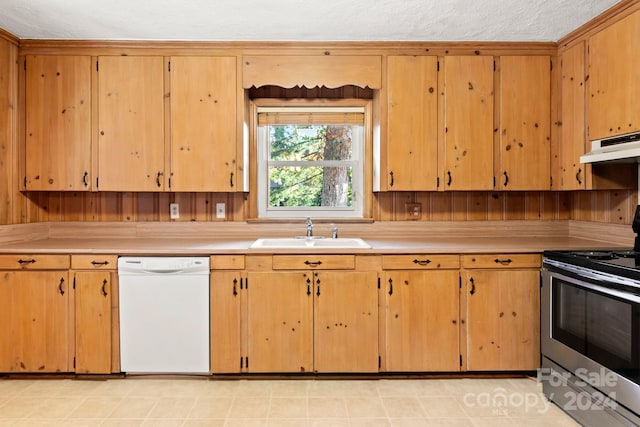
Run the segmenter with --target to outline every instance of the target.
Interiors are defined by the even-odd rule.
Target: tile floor
[[[432,426],[576,426],[575,422],[543,397],[540,385],[532,378],[510,379],[425,379],[339,380],[311,379],[274,380],[212,380],[201,378],[137,378],[97,380],[64,380],[0,379],[0,426],[116,426],[120,427],[139,426],[239,426],[325,427]]]

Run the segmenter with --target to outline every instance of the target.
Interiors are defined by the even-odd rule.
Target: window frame
[[[371,149],[372,133],[371,100],[361,99],[342,99],[338,100],[318,99],[293,100],[289,99],[255,99],[250,102],[251,113],[250,130],[251,148],[250,157],[256,160],[251,162],[251,188],[256,190],[250,192],[250,217],[262,220],[293,219],[303,219],[307,217],[339,220],[344,219],[350,220],[369,219],[371,202]],[[268,169],[266,155],[266,150],[259,148],[260,138],[259,133],[267,130],[261,131],[258,126],[258,113],[265,109],[310,109],[314,111],[343,111],[347,109],[359,109],[364,115],[364,120],[362,144],[360,150],[359,159],[354,158],[348,162],[356,164],[352,170],[353,178],[353,208],[328,207],[324,208],[299,208],[293,207],[285,208],[267,209],[268,201]],[[355,175],[359,170],[360,184],[356,183]]]

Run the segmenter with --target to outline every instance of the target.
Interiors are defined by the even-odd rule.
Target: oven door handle
[[[587,289],[595,291],[627,301],[636,303],[640,303],[640,297],[631,293],[618,290],[608,287],[579,280],[565,276],[556,272],[551,272],[551,278],[557,278],[574,285]],[[593,279],[601,281],[602,280],[595,275],[591,274],[583,274],[586,276]]]

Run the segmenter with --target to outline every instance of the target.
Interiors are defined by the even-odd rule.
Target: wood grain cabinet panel
[[[70,339],[69,324],[69,297],[71,288],[69,283],[67,271],[3,271],[0,281],[0,323],[3,327],[0,331],[0,372],[52,373],[59,372],[67,372],[71,370],[69,352]]]
[[[236,164],[236,109],[236,57],[175,57],[170,58],[170,83],[171,159],[170,186],[172,191],[190,191],[230,192],[238,190]]]
[[[587,113],[588,139],[593,140],[631,132],[640,131],[640,110],[637,103],[640,98],[640,69],[637,65],[637,59],[640,48],[640,11],[637,11],[591,36],[588,40],[588,50]]]
[[[537,370],[540,365],[540,331],[539,326],[540,304],[540,269],[517,269],[507,269],[463,270],[463,280],[464,304],[463,317],[466,327],[466,369],[470,371],[484,371]]]
[[[385,321],[386,331],[385,370],[391,372],[452,371],[460,370],[459,270],[432,271],[400,270],[386,272],[383,279],[385,298]]]
[[[25,60],[26,96],[25,169],[24,185],[26,190],[43,191],[84,191],[92,189],[91,176],[91,58],[87,56],[27,56]]]
[[[438,61],[436,56],[388,56],[387,61],[387,124],[386,149],[382,151],[386,157],[386,171],[382,171],[380,189],[386,191],[432,191],[437,189],[437,123],[438,101],[437,91],[438,73]]]
[[[112,362],[112,319],[111,315],[112,309],[112,301],[113,277],[116,271],[108,271],[75,271],[74,276],[75,302],[75,372],[83,374],[111,374]]]
[[[164,61],[162,56],[100,56],[98,61],[98,188],[102,191],[163,191],[165,187],[164,97]]]
[[[241,343],[242,339],[241,327],[242,323],[241,314],[241,302],[245,294],[245,287],[246,275],[240,271],[228,271],[212,270],[210,281],[210,334],[210,371],[215,374],[226,373],[239,373],[245,366],[245,362],[241,359],[242,353]]]
[[[550,56],[500,56],[500,97],[498,106],[500,123],[499,130],[498,158],[493,161],[496,166],[496,190],[550,190],[550,86],[551,63]]]
[[[441,180],[445,190],[493,190],[494,122],[494,60],[492,56],[446,56],[443,62],[444,84],[443,94],[444,112],[444,175]]]

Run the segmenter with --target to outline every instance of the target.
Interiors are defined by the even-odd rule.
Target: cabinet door
[[[160,191],[164,189],[164,91],[163,58],[155,56],[105,56],[99,58],[98,87],[98,188],[102,191]]]
[[[204,191],[223,192],[236,191],[236,57],[172,57],[170,70],[171,90],[171,168],[170,184],[172,191]]]
[[[550,56],[501,56],[500,61],[500,102],[499,106],[500,116],[499,161],[496,173],[496,190],[550,190]]]
[[[247,306],[247,351],[249,372],[311,372],[313,365],[313,318],[312,277],[310,273],[294,272],[248,273]]]
[[[238,271],[211,271],[211,278],[210,304],[211,358],[210,366],[212,373],[236,373],[241,371],[241,294],[244,279]]]
[[[311,273],[314,284],[314,313],[315,317],[314,350],[314,368],[316,372],[378,372],[378,303],[377,274],[373,272],[352,272],[324,271]]]
[[[391,191],[424,191],[437,189],[437,56],[389,56],[387,61],[387,88],[388,94],[387,115],[387,170],[386,183],[381,183],[381,188]]]
[[[36,373],[69,372],[68,294],[69,296],[68,275],[67,271],[4,271],[0,283],[0,323],[2,327],[0,334],[0,372],[31,372]]]
[[[640,131],[640,110],[637,103],[640,98],[640,69],[636,63],[640,46],[640,11],[636,11],[623,19],[595,34],[588,41],[588,50],[589,54],[588,65],[588,139],[592,140],[632,132]]]
[[[448,271],[395,271],[386,274],[383,283],[385,287],[386,303],[386,367],[388,371],[460,371],[459,329],[459,270]]]
[[[534,370],[540,367],[539,323],[540,307],[540,270],[465,270],[467,346],[467,370],[472,371],[495,370]]]
[[[585,147],[585,51],[584,42],[581,42],[563,52],[561,56],[561,115],[562,125],[560,129],[560,154],[561,175],[560,190],[577,190],[586,188],[585,171],[586,165],[580,163],[578,158],[586,152]]]
[[[494,101],[494,59],[490,56],[449,56],[444,59],[444,161],[445,168],[443,180],[444,190],[493,190],[493,181]]]
[[[44,191],[77,191],[90,190],[91,145],[91,58],[87,56],[26,56],[26,89],[25,184],[27,190]]]
[[[75,320],[76,328],[75,351],[76,358],[75,371],[78,373],[111,374],[111,303],[112,273],[108,271],[83,271],[75,273]]]

